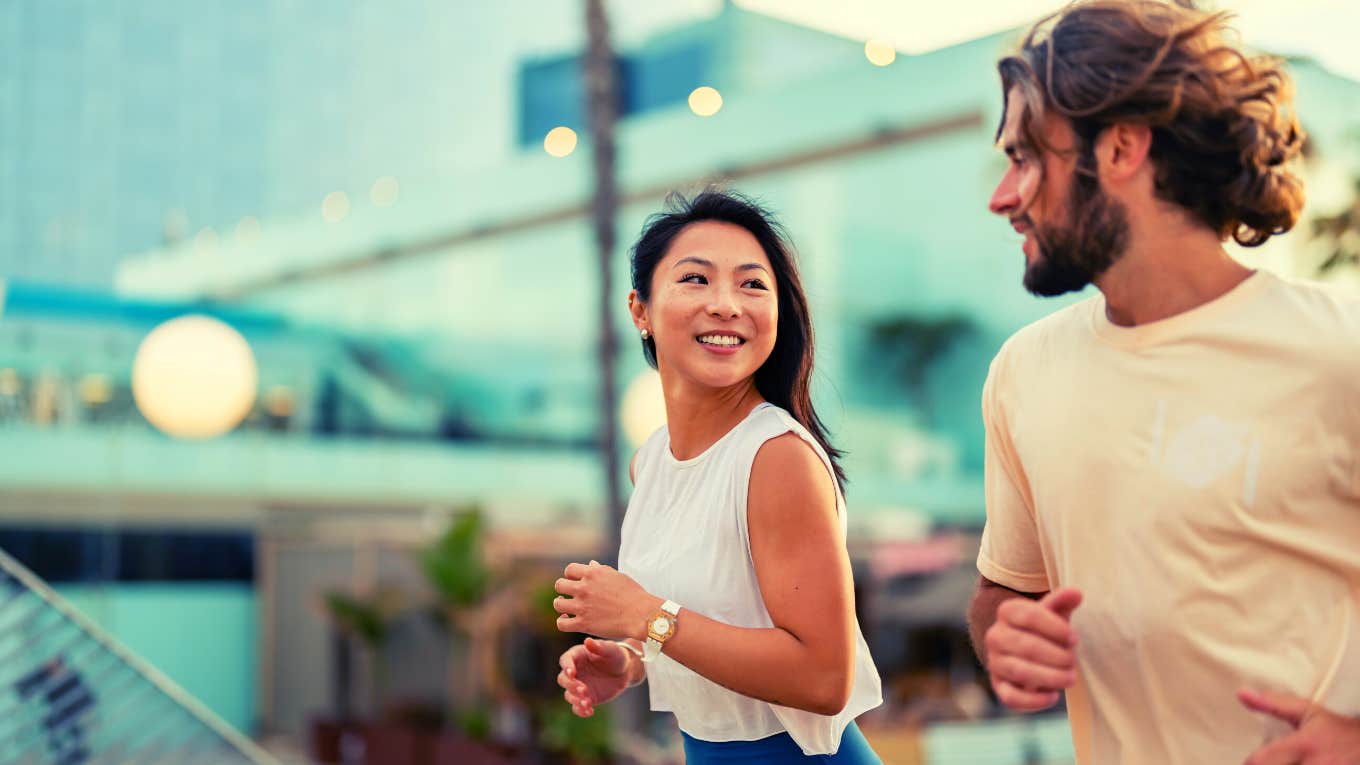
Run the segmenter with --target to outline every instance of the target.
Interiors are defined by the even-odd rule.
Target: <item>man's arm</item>
[[[1049,593],[1025,593],[1008,588],[982,577],[969,609],[970,631],[978,656],[986,668],[997,698],[1008,708],[1025,712],[1041,711],[1058,703],[1061,690],[1073,686],[1076,676],[1075,633],[1070,624],[1070,614],[1081,602],[1081,593],[1073,588],[1062,588]]]
[[[1017,597],[1038,600],[1045,596],[1048,592],[1030,593],[1018,591],[1004,586],[990,580],[983,576],[979,576],[979,581],[968,610],[968,619],[969,633],[975,653],[985,668],[987,664],[987,654],[984,641],[985,635],[996,621],[998,608],[1004,601]]]
[[[1005,348],[993,361],[981,398],[985,434],[985,493],[987,520],[980,544],[977,567],[982,576],[969,608],[970,637],[1000,702],[1018,711],[1039,711],[1058,703],[1061,689],[1072,686],[1076,678],[1075,635],[1068,618],[1080,602],[1082,593],[1068,587],[1045,593],[1052,583],[1042,552],[1034,499],[1021,460],[1015,451],[1004,406],[1007,398],[997,389],[1005,371]],[[1038,591],[1032,594],[1011,587],[1021,587]]]

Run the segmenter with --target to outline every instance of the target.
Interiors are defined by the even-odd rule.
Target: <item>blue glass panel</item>
[[[686,102],[689,94],[694,88],[707,84],[708,68],[711,47],[702,43],[653,53],[645,52],[625,58],[622,63],[622,91],[625,114],[637,114]]]
[[[557,126],[567,126],[580,133],[585,132],[586,120],[581,57],[573,56],[530,62],[524,65],[520,72],[520,127],[519,142],[523,145],[530,145],[541,141],[548,131]]]
[[[705,44],[695,44],[656,52],[646,51],[617,58],[616,63],[619,86],[620,116],[625,117],[685,102],[694,88],[707,83],[712,46]],[[540,142],[548,131],[557,126],[565,126],[582,133],[586,132],[587,122],[584,104],[582,60],[578,55],[527,62],[521,67],[519,79],[520,105],[520,121],[519,144],[527,146]]]

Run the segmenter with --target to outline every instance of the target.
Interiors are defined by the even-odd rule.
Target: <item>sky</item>
[[[966,0],[950,3],[913,0],[733,0],[740,7],[854,39],[883,39],[909,55],[925,52],[1029,23],[1062,6],[1049,0]],[[1353,0],[1214,0],[1203,7],[1230,10],[1238,15],[1234,24],[1247,44],[1272,53],[1306,55],[1338,73],[1360,81],[1360,47],[1355,40],[1355,30],[1360,29],[1360,3]]]

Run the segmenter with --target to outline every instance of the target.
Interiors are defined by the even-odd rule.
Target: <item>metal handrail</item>
[[[211,738],[221,745],[222,763],[232,762],[244,765],[277,765],[275,759],[229,725],[164,674],[120,644],[97,625],[79,612],[38,577],[0,549],[0,591],[7,585],[25,590],[40,599],[46,607],[60,615],[61,619],[77,628],[87,641],[99,647],[92,655],[109,654],[143,680],[143,688],[153,689],[159,698],[167,701],[201,729],[175,743],[178,747],[200,736],[202,731],[211,734]],[[39,661],[61,658],[61,654],[50,654],[45,650]],[[153,724],[140,729],[141,734],[160,729],[159,725]],[[133,748],[119,752],[135,758],[137,750]],[[101,752],[89,751],[89,759],[98,760]],[[15,602],[17,598],[5,598],[5,605]],[[14,622],[7,626],[11,628],[22,622]],[[171,715],[164,715],[159,722],[163,722]],[[63,650],[70,645],[63,640]],[[90,653],[82,650],[83,659]]]

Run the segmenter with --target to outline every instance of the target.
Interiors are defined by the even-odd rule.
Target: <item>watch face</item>
[[[652,623],[651,630],[659,636],[665,636],[670,630],[670,621],[664,617],[656,617]]]

